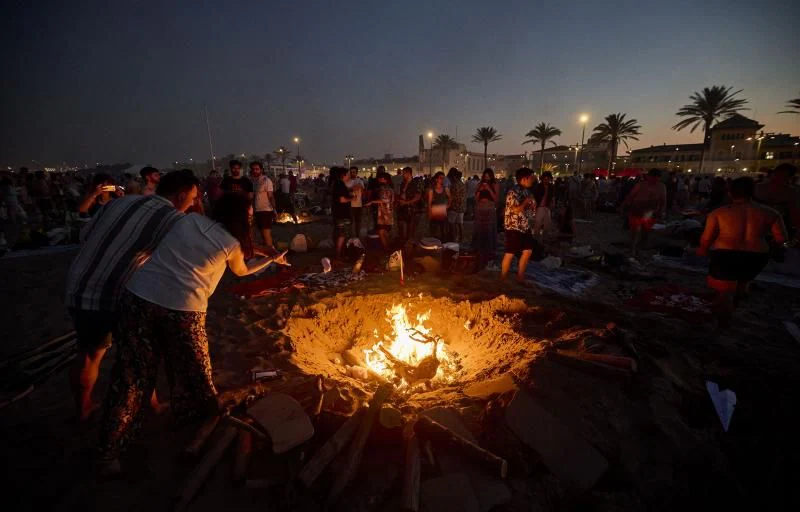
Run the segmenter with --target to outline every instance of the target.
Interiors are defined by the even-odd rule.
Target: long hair
[[[254,254],[250,225],[250,202],[246,196],[239,194],[227,193],[217,200],[214,206],[211,218],[217,222],[221,223],[230,234],[239,241],[245,259],[251,258]]]
[[[491,168],[487,168],[483,171],[481,179],[483,179],[484,176],[488,174],[489,176],[489,182],[490,184],[494,184],[496,182],[496,178],[494,172]]]

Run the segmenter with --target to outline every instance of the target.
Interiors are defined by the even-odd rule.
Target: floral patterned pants
[[[213,414],[217,407],[215,387],[213,383],[205,323],[206,313],[169,310],[126,292],[120,300],[116,363],[112,370],[110,387],[106,400],[100,432],[99,452],[102,459],[116,459],[140,429],[143,409],[148,403],[156,384],[158,367],[163,357],[171,392],[171,412],[177,419],[184,420]]]

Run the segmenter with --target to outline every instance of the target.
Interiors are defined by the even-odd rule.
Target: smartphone
[[[116,190],[116,186],[112,185],[105,185],[107,186],[103,186],[101,189],[102,192],[112,192]]]

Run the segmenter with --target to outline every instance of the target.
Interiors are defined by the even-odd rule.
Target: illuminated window
[[[774,152],[768,151],[764,153],[764,159],[768,160],[775,159]]]

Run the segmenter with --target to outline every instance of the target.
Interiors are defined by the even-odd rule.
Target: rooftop
[[[652,146],[645,148],[636,149],[631,151],[631,154],[642,153],[672,153],[678,151],[698,152],[702,150],[704,144],[700,143],[701,144],[676,144],[656,146]]]
[[[764,126],[756,121],[745,117],[739,114],[733,114],[733,115],[711,127],[713,130],[720,129],[737,129],[748,128],[759,129]]]

